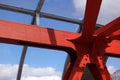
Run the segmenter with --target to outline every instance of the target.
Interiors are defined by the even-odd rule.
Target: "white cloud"
[[[98,22],[104,24],[105,24],[118,17],[120,17],[120,0],[113,0],[115,1],[111,0],[101,0],[103,1],[102,4],[101,8]]]
[[[97,22],[101,24],[105,24],[116,18],[120,16],[120,0],[113,0],[115,1],[111,0],[102,0],[102,3],[99,15],[99,18]],[[75,16],[81,17],[82,16],[83,18],[84,14],[84,9],[86,8],[84,8],[86,4],[86,1],[85,3],[86,0],[73,0],[74,6],[76,10],[75,14],[77,15]]]
[[[44,68],[40,68],[30,67],[30,66],[25,64],[24,67],[22,76],[21,80],[61,80],[61,74],[63,73],[55,71],[55,69],[51,67]],[[16,80],[17,73],[18,67],[18,65],[3,64],[0,64],[0,80]],[[113,66],[109,66],[107,67],[109,72],[111,73],[109,74],[112,74],[118,69]]]
[[[43,68],[38,68],[30,67],[30,66],[25,64],[24,67],[23,71],[22,78],[21,80],[61,80],[61,72],[59,72],[55,71],[55,69],[51,67]],[[18,67],[18,65],[3,64],[0,64],[0,80],[16,80],[17,73]]]
[[[57,76],[49,76],[37,77],[33,76],[35,77],[31,76],[27,76],[29,77],[23,77],[22,80],[61,80],[61,78]]]
[[[118,69],[113,66],[109,66],[107,67],[110,74],[112,74],[116,71],[118,71],[116,70]]]
[[[18,66],[16,65],[12,65],[8,64],[4,65],[5,64],[0,64],[0,80],[10,80],[8,79],[13,80],[13,77],[14,79],[17,73],[16,71]]]
[[[85,7],[86,1],[87,0],[73,0],[73,2],[75,9],[75,14],[74,12],[75,16],[76,16],[80,18],[81,20],[83,18],[84,14]]]

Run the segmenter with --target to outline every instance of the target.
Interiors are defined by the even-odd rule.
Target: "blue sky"
[[[29,47],[27,52],[26,59],[25,58],[26,69],[30,69],[34,71],[36,70],[40,71],[39,70],[44,68],[48,69],[49,67],[51,68],[47,71],[53,71],[53,77],[49,78],[49,80],[53,80],[55,79],[59,80],[61,79],[55,76],[55,75],[59,76],[59,72],[61,73],[63,70],[64,63],[67,55],[67,53],[63,51],[52,50],[37,48],[33,47]],[[85,0],[46,0],[42,9],[42,12],[44,12],[58,15],[72,18],[77,19],[83,19],[84,12]],[[21,54],[23,46],[22,46],[7,44],[0,43],[0,50],[1,48],[0,55],[0,64],[7,65],[7,66],[13,68],[13,66],[18,66],[19,61]],[[120,12],[119,8],[120,8],[119,4],[118,4],[120,1],[118,0],[117,0],[114,2],[111,1],[113,0],[103,0],[102,9],[101,7],[99,18],[97,22],[97,23],[104,24],[105,24],[119,16]],[[58,21],[53,20],[44,18],[40,18],[40,25],[43,26],[67,31],[76,32],[78,28],[78,25],[64,22]],[[12,12],[10,11],[0,10],[0,19],[8,20],[18,22],[29,24],[31,23],[32,17],[32,16],[19,13]],[[34,10],[39,0],[29,0],[29,3],[28,0],[0,0],[0,3],[2,3],[15,6]],[[120,59],[109,58],[107,64],[109,67],[109,68],[113,70],[113,72],[117,69],[119,69],[120,67],[118,64],[120,61]],[[31,75],[33,77],[29,77],[32,79],[37,80],[43,80],[41,79],[47,80],[48,75],[47,73],[47,77],[37,78],[33,74],[29,74],[29,71],[27,74]],[[3,78],[6,76],[5,75],[0,79],[4,80],[8,80]],[[23,77],[24,80],[31,79],[28,78]],[[10,79],[13,80],[14,80],[15,76],[14,76]],[[108,7],[111,6],[112,6],[112,10]],[[17,68],[15,67],[16,70],[15,70],[17,73]],[[13,65],[8,65],[6,64],[11,64]],[[107,12],[104,11],[108,10],[107,11]],[[36,73],[38,73],[37,71]],[[15,74],[14,72],[13,74]],[[56,78],[53,78],[54,77]]]

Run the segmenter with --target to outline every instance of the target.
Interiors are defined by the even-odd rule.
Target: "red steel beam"
[[[112,33],[109,37],[112,39],[120,39],[120,29]]]
[[[105,53],[105,49],[107,46],[106,47],[107,43],[106,45],[106,39],[104,42],[104,38],[102,39],[101,37],[99,40],[99,36],[94,42],[92,47],[92,51],[90,56],[92,56],[90,58],[91,62],[92,63],[88,65],[88,69],[89,68],[91,73],[93,76],[95,80],[112,80],[112,79],[108,71],[104,61],[103,60],[104,55]]]
[[[64,47],[68,48],[66,47],[70,48],[72,47],[73,49],[74,45],[72,43],[67,40],[68,39],[72,39],[76,38],[80,36],[80,34],[76,33],[68,32],[57,30],[52,29],[48,28],[41,27],[37,26],[30,25],[18,23],[8,21],[0,20],[0,42],[3,42],[13,44],[22,44],[22,42],[27,44],[27,43],[31,43],[27,45],[33,44],[37,44],[44,47],[45,45],[45,47],[50,46],[49,48],[54,47],[52,48],[59,47]],[[32,45],[35,46],[37,45]]]
[[[79,80],[82,78],[82,74],[87,64],[94,65],[91,67],[91,66],[88,66],[90,69],[93,75],[95,80],[102,80],[100,79],[106,80],[109,76],[109,80],[111,80],[111,77],[110,77],[105,65],[101,58],[100,60],[99,57],[103,58],[105,52],[106,55],[113,56],[119,56],[120,58],[120,51],[119,49],[120,45],[120,41],[118,40],[113,40],[110,42],[106,42],[107,40],[108,39],[103,37],[97,36],[81,36],[81,34],[70,32],[58,30],[51,29],[38,26],[29,25],[18,23],[8,21],[0,20],[0,42],[12,44],[23,45],[31,46],[48,48],[52,49],[63,50],[67,51],[68,48],[68,53],[72,59],[75,55],[77,56],[76,59],[69,64],[63,80]],[[99,77],[95,77],[96,74],[95,73],[93,68],[92,68],[93,67],[96,69],[100,76]],[[74,54],[73,52],[69,51],[70,50],[72,50],[76,53]],[[97,65],[104,66],[102,67],[98,67]],[[119,32],[115,33],[118,34],[119,34]],[[98,69],[102,69],[102,71],[100,70]]]
[[[108,48],[107,46],[105,49],[105,54],[109,56],[111,56],[120,57],[120,48],[119,50],[120,46],[120,41],[118,40],[113,40],[115,39],[119,39],[120,37],[120,17],[117,18],[106,25],[102,27],[97,30],[96,29],[95,35],[99,36],[103,36],[107,37],[111,39],[111,42],[109,43],[107,43]]]
[[[40,27],[36,26],[34,27],[33,25],[29,25],[18,23],[8,21],[0,20],[0,42],[8,43],[13,44],[24,45],[24,44],[26,45],[35,46],[39,45],[41,47],[47,47],[56,49],[56,48],[60,49],[67,48],[71,48],[75,49],[74,43],[73,45],[69,40],[70,39],[75,39],[81,36],[80,34],[76,33],[63,31],[51,29],[49,28]],[[106,54],[110,53],[108,54],[112,55],[111,54],[115,55],[119,55],[120,53],[119,46],[120,48],[119,44],[120,46],[120,42],[119,40],[116,40],[112,41],[112,42],[107,45],[109,45],[106,49]]]
[[[108,46],[105,50],[106,53],[105,54],[109,56],[118,57],[120,57],[120,40],[113,40],[112,42],[108,43]]]
[[[87,0],[86,6],[85,15],[83,23],[83,30],[82,31],[83,35],[92,35],[94,32],[97,19],[100,8],[100,7],[102,0]]]
[[[45,28],[40,26],[36,26],[24,24],[18,23],[2,20],[0,20],[0,42],[5,43],[13,44],[22,45],[30,46],[39,47],[53,49],[59,50],[63,50],[67,52],[70,56],[71,57],[71,61],[73,61],[74,60],[76,56],[75,52],[75,48],[74,44],[73,44],[67,39],[73,39],[81,36],[81,35],[77,33],[69,32],[58,30],[51,29],[49,28]]]
[[[29,43],[34,44],[36,45],[32,45],[35,46],[37,45],[35,44],[37,44],[42,47],[43,46],[48,47],[49,45],[49,48],[64,47],[74,48],[75,49],[73,44],[67,40],[70,39],[75,39],[81,36],[79,35],[81,34],[76,33],[63,31],[51,29],[49,28],[45,28],[36,26],[34,27],[31,25],[22,24],[8,21],[0,20],[0,42],[2,42],[14,44],[22,44],[22,42],[26,45],[31,45],[26,43]],[[106,48],[106,53],[117,54],[118,56],[120,52],[118,48],[119,48],[120,41],[116,40],[114,41],[113,41],[109,44],[110,46]]]
[[[114,20],[106,25],[98,29],[95,33],[96,35],[101,36],[101,35],[104,36],[108,36],[112,34],[114,32],[118,30],[120,30],[120,17],[118,17],[118,18]]]
[[[100,56],[96,56],[96,58],[94,58],[95,56],[91,58],[94,58],[94,63],[88,64],[88,67],[93,77],[94,77],[94,80],[112,80],[112,78],[111,78],[110,73],[108,72],[106,65]]]

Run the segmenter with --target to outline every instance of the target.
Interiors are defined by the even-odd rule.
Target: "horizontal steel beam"
[[[25,9],[17,7],[15,7],[8,5],[0,4],[0,9],[4,9],[5,10],[17,12],[27,14],[34,16],[35,14],[36,13],[32,10]]]
[[[40,17],[48,18],[51,19],[63,21],[72,23],[76,24],[80,24],[79,25],[83,23],[83,21],[81,20],[74,19],[65,17],[52,14],[42,12],[38,13],[40,14]],[[7,5],[3,4],[0,4],[0,9],[8,10],[11,11],[18,12],[31,15],[34,16],[35,16],[35,11],[33,10],[25,9],[17,7]],[[103,25],[97,24],[96,23],[96,27],[100,27]]]
[[[0,20],[0,42],[5,43],[12,44],[21,45],[28,46],[39,47],[53,49],[58,50],[62,50],[67,52],[70,56],[73,61],[75,58],[74,59],[72,58],[76,55],[75,53],[75,49],[74,51],[75,47],[74,44],[73,44],[67,39],[74,39],[80,36],[80,34],[78,33],[68,32],[59,30],[55,30],[53,29],[40,27],[31,25],[27,25],[19,23],[12,22],[3,20]]]
[[[42,17],[52,19],[63,21],[69,22],[73,23],[80,24],[83,22],[80,20],[73,19],[60,16],[59,16],[52,14],[41,12],[40,13],[40,17]],[[11,11],[18,12],[31,15],[34,16],[36,12],[33,10],[25,9],[17,7],[10,6],[8,5],[0,4],[0,9],[8,10]]]
[[[41,12],[41,17],[43,17],[51,19],[63,21],[72,23],[77,24],[82,24],[84,22],[81,20],[73,19],[65,17],[52,14]]]
[[[75,45],[68,40],[71,40],[75,39],[81,36],[81,34],[77,33],[70,32],[58,30],[50,29],[51,28],[46,28],[30,25],[29,25],[18,23],[2,20],[0,20],[0,42],[13,44],[22,45],[38,47],[48,48],[60,50],[67,50],[69,47],[69,49],[73,49],[75,52],[76,48]],[[114,40],[108,44],[108,46],[105,50],[105,55],[106,53],[109,57],[109,55],[120,56],[120,48],[119,50],[120,45],[120,41],[118,40]]]

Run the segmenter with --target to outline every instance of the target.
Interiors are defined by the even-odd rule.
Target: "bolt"
[[[85,62],[86,61],[89,59],[85,58]]]
[[[102,57],[98,58],[101,60],[102,60]]]
[[[86,66],[85,62],[83,65],[84,66]]]

